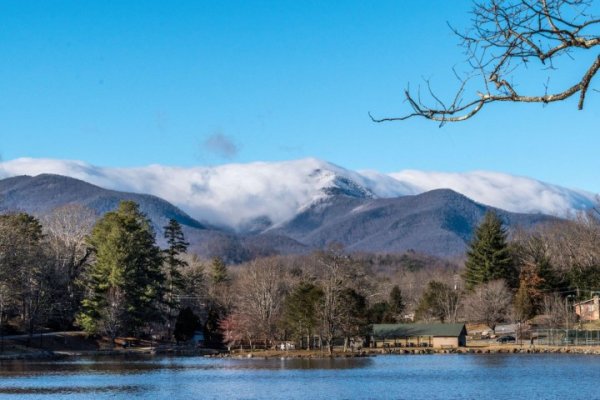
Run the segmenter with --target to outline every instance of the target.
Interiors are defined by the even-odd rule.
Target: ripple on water
[[[480,399],[484,397],[542,399],[588,399],[597,397],[597,383],[600,379],[600,356],[563,355],[463,355],[387,356],[368,358],[332,359],[209,359],[193,357],[164,357],[131,359],[113,358],[68,360],[59,362],[17,362],[0,364],[0,394],[21,399],[91,399],[98,400],[117,397],[131,399],[162,398],[173,400],[194,398],[211,399],[229,398],[242,399],[421,399]]]

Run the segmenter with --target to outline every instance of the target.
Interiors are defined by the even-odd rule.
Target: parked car
[[[495,340],[500,343],[514,343],[516,342],[516,338],[513,336],[508,335],[504,335]]]

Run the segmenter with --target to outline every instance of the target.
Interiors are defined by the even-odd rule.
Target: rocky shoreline
[[[589,354],[600,355],[600,348],[595,347],[591,348],[579,347],[518,347],[494,348],[470,348],[447,349],[408,349],[386,350],[380,351],[379,354]]]
[[[204,357],[245,359],[246,358],[261,358],[268,359],[272,358],[289,359],[297,358],[302,359],[335,358],[343,358],[370,357],[386,355],[423,355],[446,354],[476,355],[497,354],[577,354],[600,355],[600,347],[543,347],[541,346],[531,347],[509,346],[507,347],[475,348],[463,347],[465,348],[437,349],[430,348],[422,349],[366,349],[362,351],[349,353],[337,352],[331,355],[318,351],[309,352],[303,351],[263,351],[228,353],[221,353]]]
[[[331,356],[325,352],[300,350],[294,351],[284,351],[262,350],[239,352],[228,352],[211,349],[177,348],[170,347],[166,348],[146,348],[82,351],[56,351],[44,350],[12,354],[0,354],[0,361],[23,360],[53,360],[82,357],[115,356],[151,356],[155,355],[168,356],[191,356],[209,358],[249,359],[309,359],[369,357],[391,355],[423,355],[446,354],[474,355],[499,354],[571,354],[600,355],[600,347],[550,347],[538,346],[532,347],[504,346],[487,348],[483,347],[474,348],[470,347],[446,349],[435,349],[431,348],[419,349],[366,349],[359,352],[335,352]]]

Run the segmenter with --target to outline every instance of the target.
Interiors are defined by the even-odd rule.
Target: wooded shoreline
[[[475,232],[463,266],[410,254],[396,255],[350,254],[338,243],[311,254],[288,257],[265,255],[246,264],[229,266],[218,257],[209,262],[187,253],[187,243],[180,224],[172,219],[164,228],[167,248],[160,250],[150,222],[135,203],[127,201],[78,232],[77,238],[56,233],[55,225],[74,213],[59,209],[45,226],[36,217],[23,213],[0,215],[0,337],[17,339],[14,345],[25,349],[14,354],[30,354],[39,351],[93,352],[99,349],[136,348],[187,343],[205,348],[232,349],[243,347],[273,349],[278,343],[293,348],[320,348],[332,354],[336,346],[366,348],[371,329],[376,325],[422,323],[450,324],[475,322],[485,329],[472,337],[493,337],[497,324],[510,322],[519,326],[519,338],[532,339],[525,326],[554,330],[578,326],[598,333],[589,345],[600,344],[600,326],[586,314],[578,320],[576,305],[600,292],[600,265],[597,261],[600,224],[594,215],[582,215],[579,219],[536,231],[515,233],[511,240],[498,215],[489,212]],[[430,348],[383,350],[405,354],[438,352],[434,343],[426,343]],[[544,343],[559,346],[580,343],[561,334]],[[571,265],[565,261],[564,254],[578,254],[570,257]],[[579,247],[561,249],[563,243]]]

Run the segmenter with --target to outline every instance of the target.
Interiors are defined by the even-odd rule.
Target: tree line
[[[528,230],[517,229],[509,235],[498,215],[489,211],[475,232],[469,247],[460,280],[452,287],[448,282],[430,281],[417,308],[417,317],[423,319],[432,318],[444,321],[469,321],[484,322],[492,328],[499,322],[526,322],[537,316],[544,316],[548,326],[558,327],[575,319],[573,303],[569,304],[569,298],[573,302],[589,298],[600,291],[600,221],[596,210],[592,209],[573,218],[540,225]]]
[[[410,252],[398,255],[350,254],[336,244],[309,255],[265,257],[238,265],[226,265],[221,259],[203,260],[187,252],[188,245],[181,225],[172,219],[164,228],[165,249],[158,248],[152,224],[134,202],[127,201],[99,218],[86,208],[71,205],[59,208],[49,215],[37,218],[24,212],[0,215],[0,329],[32,333],[41,328],[56,330],[83,329],[90,334],[104,336],[112,343],[119,336],[153,337],[168,341],[187,341],[200,330],[208,346],[270,345],[291,341],[305,348],[332,349],[336,343],[346,348],[359,344],[355,339],[368,336],[370,324],[421,321],[457,322],[462,321],[485,322],[491,327],[502,321],[524,321],[543,314],[558,325],[570,316],[563,299],[568,295],[583,299],[600,288],[600,223],[592,213],[526,230],[508,233],[499,217],[493,212],[487,214],[474,234],[463,262],[454,263]]]

